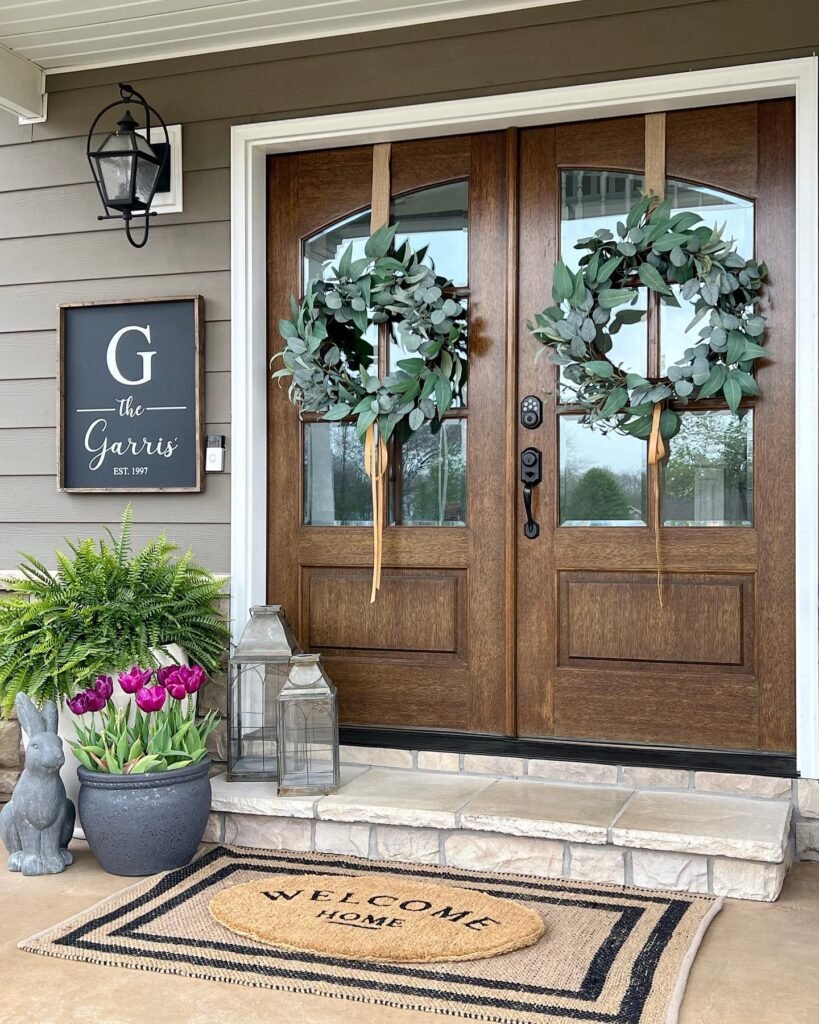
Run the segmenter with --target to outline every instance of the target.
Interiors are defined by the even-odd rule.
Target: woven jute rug
[[[216,847],[187,867],[142,882],[59,925],[20,943],[21,948],[42,955],[327,996],[504,1024],[562,1024],[578,1020],[595,1024],[675,1024],[689,969],[703,935],[722,901],[699,896],[450,868],[369,861],[353,857]],[[327,891],[327,876],[337,876],[340,889],[352,878],[417,883],[437,882],[503,899],[537,912],[544,924],[544,935],[532,946],[488,958],[436,963],[377,963],[320,953],[280,948],[234,932],[213,919],[210,910],[212,899],[233,886],[265,881],[274,892],[305,876],[321,876],[322,891]]]

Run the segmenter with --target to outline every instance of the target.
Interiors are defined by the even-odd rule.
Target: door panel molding
[[[799,59],[544,90],[232,127],[232,440],[233,444],[231,568],[232,619],[236,636],[241,632],[250,605],[265,600],[267,547],[266,330],[266,154],[505,128],[510,124],[524,126],[787,97],[796,97],[796,203],[799,210],[795,240],[797,257],[795,347],[798,390],[796,397],[796,614],[798,763],[804,775],[819,777],[819,457],[819,441],[815,429],[815,412],[819,399],[819,351],[815,286],[818,276],[819,231],[817,58]]]

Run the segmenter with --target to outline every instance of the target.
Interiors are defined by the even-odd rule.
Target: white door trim
[[[796,278],[796,546],[797,760],[802,775],[819,778],[819,378],[819,338],[817,318],[817,287],[819,283],[819,118],[817,57],[781,61],[584,85],[234,126],[231,147],[232,282],[232,493],[231,533],[232,616],[235,632],[240,632],[250,605],[265,602],[267,562],[267,403],[266,214],[266,156],[270,154],[581,120],[785,97],[795,97],[797,165]],[[279,485],[293,486],[290,478]]]

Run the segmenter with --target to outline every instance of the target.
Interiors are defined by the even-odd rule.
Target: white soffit
[[[0,1],[0,45],[49,74],[353,33],[577,2],[573,0],[221,0],[18,0],[11,2]],[[0,105],[4,94],[0,87]]]

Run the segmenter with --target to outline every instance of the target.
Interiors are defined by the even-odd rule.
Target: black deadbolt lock
[[[534,395],[529,395],[522,400],[520,410],[520,420],[523,427],[531,430],[539,427],[543,421],[543,407],[541,399]]]

